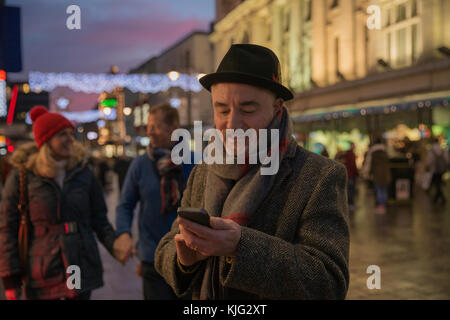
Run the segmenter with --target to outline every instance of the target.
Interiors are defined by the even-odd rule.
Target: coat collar
[[[10,162],[15,167],[25,166],[25,168],[31,171],[36,175],[52,179],[55,177],[58,170],[55,160],[51,156],[48,151],[48,146],[42,146],[39,150],[35,142],[27,143],[21,146],[15,151],[11,157]],[[72,156],[68,159],[66,169],[68,172],[72,171],[78,167],[83,167],[87,165],[87,153],[84,147],[79,142],[75,141],[73,147],[73,151]]]

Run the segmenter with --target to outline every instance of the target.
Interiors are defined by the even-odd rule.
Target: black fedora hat
[[[281,84],[281,70],[278,58],[270,49],[262,46],[250,44],[236,44],[231,47],[222,60],[216,72],[204,76],[199,80],[203,87],[209,91],[211,90],[211,86],[216,83],[227,82],[234,82],[248,84],[267,89],[275,93],[279,97],[286,101],[293,98],[292,92],[287,88]]]

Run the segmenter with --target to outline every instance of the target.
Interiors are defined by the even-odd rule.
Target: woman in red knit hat
[[[0,209],[0,276],[3,280],[7,299],[16,299],[20,298],[22,284],[24,284],[25,298],[30,299],[89,299],[92,290],[103,286],[103,269],[94,233],[107,250],[114,256],[115,231],[107,219],[107,211],[101,187],[94,175],[87,165],[87,155],[82,145],[74,140],[74,125],[60,114],[48,112],[44,107],[36,107],[31,110],[30,115],[33,122],[34,142],[23,145],[14,152],[10,161],[16,168],[9,174],[3,193]],[[25,264],[19,257],[18,235],[20,219],[19,204],[21,194],[27,194],[28,236],[27,258]],[[26,188],[20,189],[21,169],[26,182]]]

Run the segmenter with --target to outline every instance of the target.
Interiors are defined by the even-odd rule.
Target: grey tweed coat
[[[349,241],[348,210],[346,189],[347,179],[346,170],[344,166],[334,161],[310,152],[292,143],[280,165],[277,180],[269,194],[254,214],[246,227],[242,227],[241,236],[234,259],[220,257],[219,278],[225,299],[344,299],[349,285],[348,260],[349,256]],[[182,273],[177,265],[177,256],[174,236],[180,231],[176,220],[170,232],[161,239],[155,254],[155,268],[180,297],[192,294],[192,299],[198,299],[205,265],[205,261],[193,274]],[[182,207],[203,207],[203,197],[205,188],[215,188],[206,184],[207,164],[199,164],[192,171],[182,199]]]

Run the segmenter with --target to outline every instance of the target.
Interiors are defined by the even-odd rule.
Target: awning
[[[358,105],[346,106],[341,106],[325,108],[317,108],[305,111],[300,115],[292,117],[294,123],[300,123],[341,119],[379,114],[391,114],[401,112],[438,107],[448,107],[450,100],[450,92],[447,92],[447,95],[423,99],[419,99],[406,101],[398,101],[391,103],[375,104],[371,105],[366,102]]]

